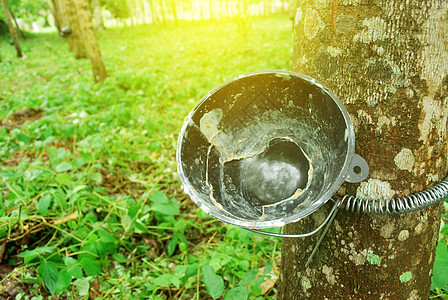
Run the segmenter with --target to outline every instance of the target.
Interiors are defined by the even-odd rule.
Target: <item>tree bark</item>
[[[61,0],[52,0],[53,10],[52,10],[55,20],[55,24],[58,30],[58,32],[61,32],[61,28],[63,27],[65,22],[63,10],[63,6]]]
[[[100,0],[92,0],[93,14],[96,28],[100,30],[105,29],[104,23],[101,11],[101,7]]]
[[[72,7],[71,9],[72,3],[68,0],[52,0],[53,5],[54,9],[53,11],[55,19],[56,24],[59,34],[62,34],[63,27],[69,27],[72,31],[76,32],[79,31],[77,27],[77,21],[75,25],[70,24],[76,21],[76,13]],[[75,52],[75,58],[81,58],[85,57],[83,51],[83,47],[82,43],[79,38],[75,33],[75,36],[68,36],[63,37],[68,39],[67,40],[69,51]]]
[[[18,33],[19,33],[20,37],[23,39],[25,38],[23,33],[12,11],[9,9],[10,14],[13,20]]]
[[[81,37],[84,42],[85,47],[87,51],[88,56],[91,62],[95,82],[103,81],[107,77],[107,73],[105,67],[103,63],[101,54],[90,13],[90,12],[87,0],[73,0],[75,5],[79,23],[80,27]]]
[[[69,26],[72,33],[66,38],[71,50],[74,52],[76,59],[86,58],[85,51],[84,53],[85,47],[84,42],[82,38],[82,34],[80,25],[80,21],[78,19],[77,10],[73,1],[74,0],[63,0],[63,9],[65,12],[65,23],[68,24],[63,26]]]
[[[10,12],[10,11],[7,5],[6,0],[1,0],[2,5],[5,17],[6,22],[9,30],[16,49],[17,55],[17,57],[22,57],[22,53],[18,38],[14,27],[12,23]]]
[[[370,167],[369,177],[360,184],[344,184],[337,193],[355,195],[367,199],[387,199],[404,196],[421,191],[441,181],[447,175],[448,57],[446,50],[448,46],[448,3],[442,0],[428,1],[405,0],[349,1],[301,1],[295,14],[294,70],[313,77],[327,85],[345,104],[351,116],[356,136],[356,152],[366,159]],[[303,239],[284,239],[282,250],[282,282],[279,293],[279,299],[428,299],[441,214],[443,205],[435,205],[426,209],[402,215],[384,215],[362,214],[340,211],[308,268],[304,266],[319,236]],[[325,217],[327,206],[310,217],[285,227],[286,234],[308,231]]]

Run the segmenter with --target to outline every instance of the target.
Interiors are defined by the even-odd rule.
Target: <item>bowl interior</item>
[[[341,102],[322,85],[308,77],[296,73],[281,71],[267,71],[241,76],[220,86],[208,94],[189,114],[180,133],[177,154],[179,174],[186,191],[195,203],[208,213],[222,221],[240,226],[262,228],[280,226],[299,219],[313,212],[331,196],[343,182],[348,162],[353,154],[354,134],[348,114]]]

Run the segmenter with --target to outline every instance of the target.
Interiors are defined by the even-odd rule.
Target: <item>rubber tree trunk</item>
[[[66,26],[69,24],[66,24],[65,13],[63,9],[63,5],[62,0],[52,0],[53,10],[52,10],[55,20],[55,24],[58,30],[58,32],[61,32],[61,28],[64,26]]]
[[[23,33],[12,11],[9,8],[10,16],[11,16],[13,21],[14,21],[15,27],[20,36],[20,38],[24,39],[25,38]]]
[[[59,33],[59,22],[58,24],[56,9],[53,1],[51,0],[46,0],[47,5],[50,12],[53,15],[54,19],[54,24],[58,30]]]
[[[72,0],[75,5],[78,18],[78,22],[80,26],[80,31],[82,39],[92,66],[94,78],[95,82],[103,81],[107,77],[107,73],[103,62],[97,38],[95,32],[87,0]]]
[[[324,83],[345,103],[354,125],[356,138],[356,152],[366,159],[370,167],[369,177],[360,184],[346,184],[337,192],[369,199],[390,199],[421,191],[441,181],[447,173],[448,57],[448,34],[448,2],[439,0],[430,1],[404,0],[366,1],[330,1],[301,1],[296,9],[293,70],[313,77]],[[426,209],[404,215],[372,215],[340,211],[315,256],[308,267],[304,266],[319,236],[300,239],[284,239],[282,250],[282,281],[279,293],[279,299],[428,299],[442,206],[436,205]],[[324,208],[308,218],[286,226],[285,233],[295,233],[308,231],[322,221],[328,208]]]
[[[17,57],[22,57],[22,53],[18,37],[12,22],[9,8],[8,8],[6,0],[1,0],[2,6],[4,13],[7,25],[13,41],[16,49],[17,55]]]
[[[73,0],[63,0],[63,7],[65,14],[65,22],[70,28],[72,33],[66,38],[71,50],[74,52],[76,59],[86,58],[85,51],[85,47],[80,22],[75,4]]]
[[[94,20],[95,20],[95,24],[96,28],[100,30],[105,29],[104,23],[102,15],[101,8],[100,0],[92,0],[91,3],[92,3]]]
[[[74,25],[70,24],[73,22],[73,17],[76,21],[76,13],[70,0],[52,0],[54,10],[53,10],[57,28],[60,35],[67,39],[68,46],[69,50],[75,52],[75,57],[80,58],[84,57],[83,50],[84,49],[82,43],[79,38],[75,35],[67,37],[62,35],[63,28],[68,27],[73,31],[78,31],[76,24]]]

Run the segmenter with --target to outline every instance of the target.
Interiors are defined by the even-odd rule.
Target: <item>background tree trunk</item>
[[[70,28],[72,33],[66,38],[71,50],[74,52],[76,59],[81,59],[86,57],[84,50],[85,50],[84,42],[82,38],[82,35],[77,13],[77,10],[73,1],[74,0],[62,0],[65,1],[63,5],[66,16],[65,20],[67,24]]]
[[[2,5],[5,17],[6,22],[9,30],[16,49],[17,55],[18,57],[22,57],[22,53],[17,34],[13,25],[12,22],[10,12],[9,14],[10,11],[7,5],[6,0],[1,0]]]
[[[52,10],[55,20],[55,24],[58,30],[58,32],[61,32],[61,29],[62,27],[68,25],[63,23],[65,23],[62,0],[52,0],[51,3],[52,1],[53,10]]]
[[[81,36],[85,46],[87,53],[92,65],[93,72],[95,83],[103,80],[107,77],[107,73],[104,65],[102,59],[101,54],[90,13],[90,12],[87,0],[73,0],[75,5],[79,23],[80,27]]]
[[[59,34],[63,37],[68,39],[67,40],[69,51],[74,51],[77,58],[81,58],[85,56],[82,51],[83,47],[82,42],[78,39],[71,37],[63,36],[63,31],[62,33],[64,27],[69,27],[71,30],[76,32],[77,30],[76,25],[74,29],[71,23],[71,19],[76,17],[74,9],[70,8],[72,5],[69,0],[52,0],[53,5],[55,10],[53,10],[56,24]],[[81,43],[81,45],[78,44]]]
[[[158,3],[160,10],[160,16],[163,23],[165,23],[167,19],[166,13],[167,14],[165,7],[164,2],[163,0],[159,0]]]
[[[173,18],[175,22],[178,22],[178,17],[177,8],[179,4],[174,0],[170,0],[170,3],[169,4],[171,8]]]
[[[209,6],[210,20],[214,20],[213,4],[213,0],[209,0]]]
[[[23,40],[25,38],[23,33],[12,11],[9,8],[10,16],[11,16],[13,21],[14,21],[15,27],[18,33]]]
[[[148,3],[149,4],[151,12],[151,17],[153,25],[159,21],[158,15],[156,9],[156,3],[155,5],[154,0],[148,0],[147,4]]]
[[[360,184],[345,184],[337,193],[355,195],[368,199],[389,199],[421,191],[441,181],[447,173],[448,57],[447,49],[448,43],[448,3],[444,1],[424,1],[386,0],[368,4],[357,1],[344,1],[348,6],[332,0],[325,2],[301,1],[295,14],[294,70],[316,78],[328,86],[346,105],[354,125],[356,137],[356,152],[366,159],[370,167],[369,178]],[[340,211],[309,267],[303,267],[319,236],[303,239],[284,239],[282,249],[282,282],[279,294],[279,299],[428,299],[442,207],[437,205],[417,212],[401,215],[381,216]],[[322,220],[329,208],[324,208],[305,220],[286,226],[286,234],[306,231]]]
[[[95,23],[95,27],[100,30],[105,29],[104,23],[102,15],[101,8],[100,0],[92,0],[93,14]]]

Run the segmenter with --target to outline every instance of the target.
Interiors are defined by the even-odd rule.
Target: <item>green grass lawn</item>
[[[292,57],[292,37],[291,22],[286,14],[267,17],[253,18],[250,26],[244,34],[238,21],[230,19],[214,22],[186,22],[111,29],[99,33],[100,46],[109,77],[102,83],[94,84],[89,60],[75,60],[64,39],[58,37],[56,33],[31,35],[20,43],[27,59],[16,59],[13,47],[8,45],[6,36],[0,42],[1,61],[0,66],[0,234],[0,295],[10,295],[19,299],[40,299],[54,294],[63,298],[134,299],[144,297],[155,299],[209,299],[220,296],[226,299],[264,299],[275,298],[277,287],[270,282],[262,286],[263,278],[278,276],[277,265],[281,241],[254,234],[219,222],[206,216],[183,193],[176,173],[175,152],[177,136],[186,115],[207,92],[219,84],[240,74],[263,69],[290,69]]]

